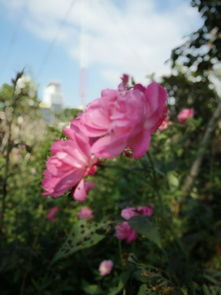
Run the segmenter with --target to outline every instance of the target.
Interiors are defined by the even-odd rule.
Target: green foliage
[[[89,223],[85,220],[81,220],[76,223],[75,223],[73,228],[64,244],[62,246],[56,254],[52,261],[52,264],[63,258],[67,257],[80,250],[91,247],[95,245],[101,241],[105,236],[104,234],[98,233],[103,230],[107,230],[108,223],[103,223],[98,224],[93,222]]]
[[[151,241],[157,245],[159,247],[161,247],[161,242],[159,233],[154,224],[145,217],[140,216],[136,216],[132,218],[129,221],[130,226],[139,233],[146,237]]]
[[[179,124],[175,117],[177,113],[175,109],[168,129],[156,132],[152,139],[152,145],[149,154],[138,161],[122,156],[117,159],[102,161],[96,174],[92,179],[98,186],[90,192],[87,203],[94,211],[95,220],[77,220],[77,214],[83,205],[75,202],[68,194],[58,199],[46,198],[42,196],[41,183],[42,175],[52,142],[64,136],[56,127],[44,127],[45,133],[43,137],[30,138],[21,133],[24,146],[20,145],[16,146],[16,158],[12,148],[10,156],[10,168],[3,237],[0,248],[0,275],[1,279],[0,290],[6,294],[20,293],[29,295],[36,294],[120,294],[124,295],[151,294],[220,294],[220,274],[221,262],[219,253],[221,248],[220,231],[220,214],[221,204],[219,196],[220,188],[220,175],[218,151],[215,143],[220,134],[220,129],[216,129],[216,136],[209,145],[210,149],[206,151],[202,168],[190,195],[183,200],[181,196],[183,182],[195,157],[198,145],[206,124],[202,107],[202,112],[184,125]],[[153,217],[135,217],[128,221],[139,234],[138,240],[131,244],[116,240],[114,226],[121,222],[120,212],[124,207],[151,205],[154,211]],[[100,262],[106,259],[113,259],[114,265],[112,273],[104,277],[100,276],[98,269]],[[55,222],[47,221],[47,211],[56,205],[59,209]],[[211,114],[216,106],[211,104]],[[18,141],[15,133],[13,143]],[[2,156],[2,164],[6,163]]]
[[[65,108],[61,111],[56,113],[55,115],[57,120],[61,122],[69,122],[69,121],[74,119],[74,118],[81,113],[81,110],[74,108]]]
[[[221,59],[221,44],[220,40],[221,26],[221,14],[220,1],[196,0],[192,0],[192,6],[196,8],[202,17],[203,24],[199,29],[191,34],[188,38],[184,44],[174,49],[171,56],[173,68],[177,64],[182,63],[187,71],[195,67],[196,68],[195,72],[197,76],[206,77],[213,66],[218,63]]]
[[[17,83],[22,74],[18,74],[11,85],[5,84],[0,88],[1,120],[0,138],[2,143],[0,151],[0,179],[2,186],[0,218],[1,223],[0,262],[0,293],[6,295],[17,294],[34,295],[38,294],[49,295],[89,294],[94,295],[141,295],[145,294],[168,295],[208,295],[221,294],[221,234],[221,203],[220,194],[221,186],[220,153],[221,129],[218,123],[204,152],[202,166],[190,192],[183,197],[183,184],[195,159],[209,120],[215,111],[219,99],[199,61],[205,62],[207,58],[196,53],[194,58],[188,49],[199,48],[210,40],[213,46],[209,54],[208,62],[204,69],[208,69],[213,58],[220,60],[218,52],[219,48],[217,33],[212,32],[216,26],[220,29],[217,21],[220,17],[218,6],[207,1],[192,1],[204,16],[205,26],[192,35],[186,52],[183,47],[173,50],[173,58],[177,71],[174,75],[161,78],[170,96],[175,98],[175,105],[170,105],[170,120],[168,129],[162,131],[158,130],[152,137],[150,150],[143,158],[137,161],[124,156],[100,162],[97,173],[90,179],[98,185],[90,192],[86,205],[92,209],[95,217],[93,220],[79,220],[77,216],[80,210],[85,204],[75,202],[69,193],[59,198],[42,197],[41,181],[46,161],[50,153],[51,143],[64,137],[60,130],[53,126],[48,126],[40,119],[37,96],[30,95],[29,85],[16,92]],[[138,234],[138,239],[130,244],[116,239],[115,226],[124,220],[120,215],[122,208],[136,206],[152,206],[154,212],[152,217],[136,216],[127,221]],[[181,125],[177,119],[178,112],[185,107],[194,107],[196,116]],[[110,275],[100,276],[99,265],[101,261],[110,259],[115,263]],[[59,121],[66,121],[77,115],[77,110],[66,109],[63,113],[57,115]],[[46,216],[52,207],[59,207],[55,221],[49,221]],[[187,64],[177,64],[185,55]],[[197,71],[188,67],[197,63]],[[214,40],[207,39],[214,35]]]

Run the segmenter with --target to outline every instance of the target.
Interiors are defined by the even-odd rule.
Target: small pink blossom
[[[194,117],[194,113],[195,113],[193,108],[187,109],[189,108],[184,108],[186,109],[182,109],[178,115],[178,121],[183,124],[185,124],[187,119],[189,118],[193,118]]]
[[[56,213],[60,210],[59,209],[58,207],[53,207],[50,209],[49,210],[47,215],[47,219],[50,221],[55,221],[56,217]]]
[[[114,265],[112,260],[105,260],[101,262],[99,266],[99,271],[101,276],[102,274],[102,276],[110,274],[112,270],[113,266]]]
[[[153,208],[149,206],[145,206],[141,207],[143,206],[139,206],[138,205],[137,210],[140,214],[140,216],[147,216],[149,217],[153,215]]]
[[[168,118],[170,117],[165,117],[165,118],[162,122],[158,129],[160,130],[164,130],[168,128],[170,119]]]
[[[87,197],[87,195],[91,189],[93,189],[96,185],[93,183],[89,181],[85,181],[82,179],[77,186],[74,191],[73,194],[74,199],[79,202],[83,202],[86,201]]]
[[[133,241],[137,239],[138,235],[136,231],[128,224],[129,223],[125,221],[119,224],[115,227],[116,234],[115,234],[118,239],[121,240],[126,240],[127,243],[131,243]]]
[[[89,219],[94,218],[93,212],[90,208],[86,207],[82,207],[79,213],[78,214],[78,218],[81,219],[85,218]]]
[[[121,217],[127,220],[135,216],[147,216],[149,217],[153,215],[153,211],[152,207],[146,206],[140,206],[136,207],[126,208],[121,211]]]

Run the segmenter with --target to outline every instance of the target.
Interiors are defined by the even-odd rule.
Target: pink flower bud
[[[169,122],[170,121],[169,117],[166,117],[162,122],[158,129],[160,130],[164,130],[168,128]]]
[[[190,109],[186,108],[187,109],[182,109],[178,115],[178,121],[183,124],[185,124],[187,119],[189,118],[193,118],[194,114],[195,113],[193,108]]]
[[[90,208],[86,207],[83,207],[78,214],[78,218],[80,219],[85,218],[89,219],[94,218],[93,212]]]
[[[56,219],[56,214],[59,210],[59,208],[58,207],[54,207],[50,209],[49,210],[47,215],[47,219],[50,221],[55,221]]]
[[[127,220],[135,216],[147,216],[149,217],[153,215],[153,211],[152,207],[146,206],[140,206],[136,207],[126,208],[121,211],[121,217]]]
[[[114,264],[113,263],[111,260],[105,260],[101,262],[99,266],[99,271],[101,276],[102,274],[102,276],[110,274],[112,270]]]
[[[131,243],[133,241],[137,239],[138,235],[136,231],[135,231],[126,221],[121,223],[115,227],[116,234],[115,234],[118,239],[121,240],[126,240],[127,243]]]

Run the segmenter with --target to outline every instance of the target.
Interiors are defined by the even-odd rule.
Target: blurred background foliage
[[[52,142],[63,137],[62,130],[46,124],[41,116],[37,94],[31,81],[21,81],[24,72],[18,73],[10,85],[6,83],[0,87],[0,134],[1,142],[0,167],[1,194],[0,221],[1,228],[0,259],[0,293],[5,295],[12,294],[78,294],[132,295],[155,294],[221,294],[221,200],[220,196],[221,188],[221,122],[219,110],[220,100],[220,74],[218,66],[221,58],[221,6],[219,1],[193,0],[192,5],[198,9],[204,21],[203,26],[188,37],[183,45],[174,49],[171,55],[171,75],[162,77],[162,84],[167,88],[169,96],[169,127],[164,130],[158,130],[153,136],[150,150],[141,160],[135,161],[129,157],[122,156],[116,159],[101,162],[97,174],[91,178],[96,184],[96,188],[90,192],[87,202],[82,204],[75,202],[69,194],[57,199],[42,196],[41,180],[46,160],[50,153],[50,146]],[[131,220],[130,225],[139,232],[139,239],[130,245],[116,239],[114,229],[115,225],[122,221],[119,213],[123,208],[141,205],[151,205],[155,213],[148,219],[140,217]],[[105,259],[112,259],[115,267],[110,275],[101,277],[98,271],[99,263]],[[178,123],[177,116],[181,108],[195,108],[195,117],[182,124]],[[79,221],[77,215],[81,207],[86,205],[93,210],[95,218],[89,221],[83,220]],[[80,110],[66,109],[57,115],[57,120],[67,122],[77,116]],[[188,188],[184,187],[193,165],[197,160],[199,164],[197,172]],[[49,221],[46,216],[52,207],[59,207],[55,221]]]

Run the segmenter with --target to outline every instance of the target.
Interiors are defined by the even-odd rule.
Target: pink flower
[[[183,124],[187,122],[185,121],[189,118],[193,118],[194,114],[194,110],[192,107],[191,109],[185,108],[187,109],[182,109],[178,115],[178,121]]]
[[[121,217],[127,220],[128,220],[133,217],[136,216],[140,215],[135,211],[135,208],[126,208],[122,210],[121,213]]]
[[[74,191],[73,194],[74,199],[79,202],[83,202],[86,201],[87,197],[87,195],[91,189],[93,189],[96,185],[93,183],[89,181],[85,181],[82,179],[77,186]]]
[[[114,263],[113,265],[113,261],[109,260],[105,260],[101,262],[99,266],[99,271],[101,276],[102,274],[102,276],[110,274],[112,270]]]
[[[50,195],[54,197],[59,197],[67,191],[77,185],[81,181],[83,177],[95,172],[94,166],[96,165],[96,160],[95,156],[91,154],[90,146],[88,138],[77,132],[72,135],[71,139],[58,141],[52,144],[51,151],[52,155],[47,161],[46,166],[47,168],[44,172],[44,178],[42,182],[43,187],[45,191],[43,194],[46,195]]]
[[[147,216],[149,217],[153,215],[153,209],[151,207],[145,206],[137,206],[139,207],[126,208],[121,211],[121,217],[127,220],[135,216]]]
[[[84,208],[81,208],[80,212],[78,213],[78,217],[79,219],[86,218],[91,219],[89,218],[94,218],[93,212],[90,208],[86,207],[82,207]]]
[[[140,214],[140,216],[147,216],[149,217],[153,215],[153,208],[151,207],[146,206],[142,207],[139,207],[138,205],[137,210]]]
[[[68,139],[55,142],[52,146],[51,151],[52,156],[47,161],[42,184],[45,191],[43,194],[58,197],[72,189],[73,196],[76,200],[81,202],[86,200],[87,193],[94,185],[89,182],[84,182],[84,177],[95,173],[97,168],[97,158],[111,158],[116,156],[123,152],[126,148],[133,152],[133,157],[137,159],[143,156],[149,147],[151,135],[159,126],[166,115],[167,110],[166,105],[167,94],[164,88],[155,82],[146,87],[137,84],[129,90],[128,84],[129,76],[124,74],[122,81],[117,90],[113,90],[107,89],[102,91],[101,97],[93,101],[84,112],[71,122],[71,127],[63,130]]]
[[[129,222],[124,221],[115,227],[116,235],[116,237],[120,240],[126,240],[127,243],[131,243],[133,241],[137,239],[138,235],[136,231],[132,228],[130,226],[128,223]]]
[[[60,210],[59,209],[58,207],[53,207],[50,209],[49,210],[47,215],[47,219],[50,221],[55,221],[56,217],[56,213]]]
[[[133,151],[133,155],[136,159],[144,155],[149,146],[151,134],[157,129],[166,115],[167,109],[165,105],[167,96],[165,89],[157,83],[153,82],[146,88],[137,83],[132,89],[125,89],[129,77],[124,76],[123,81],[120,85],[118,90],[113,90],[107,89],[102,91],[101,97],[93,101],[77,120],[72,121],[72,128],[80,128],[82,132],[91,139],[92,151],[97,157],[110,158],[117,156],[127,147]]]
[[[159,130],[164,130],[168,128],[169,122],[170,121],[169,117],[165,117],[165,118],[162,122],[159,127]]]

